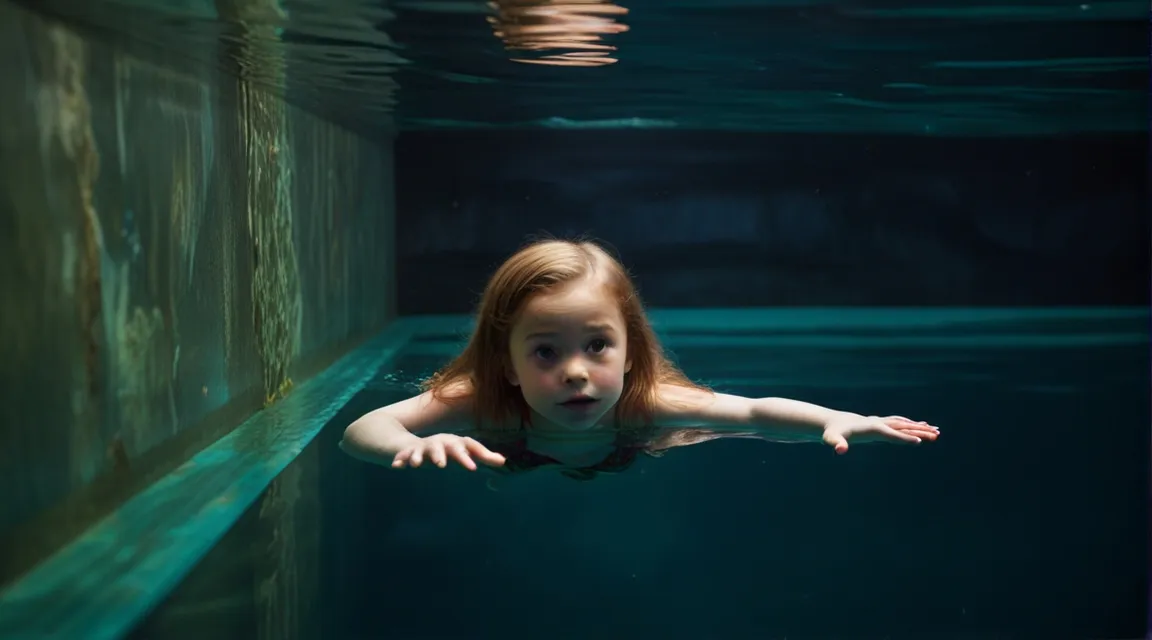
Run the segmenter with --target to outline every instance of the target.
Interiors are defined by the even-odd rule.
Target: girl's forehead
[[[557,329],[570,326],[593,326],[604,325],[608,326],[620,324],[623,320],[617,302],[603,286],[570,286],[558,290],[540,293],[529,299],[525,305],[515,324],[515,329],[535,331],[551,326]]]
[[[592,310],[617,309],[617,302],[607,287],[597,282],[585,280],[581,280],[562,287],[539,292],[529,297],[525,305],[525,311],[542,312],[576,312]]]

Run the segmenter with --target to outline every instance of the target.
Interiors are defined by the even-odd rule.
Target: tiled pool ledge
[[[128,501],[0,593],[0,637],[10,640],[25,638],[112,639],[126,635],[143,616],[169,594],[281,472],[305,448],[332,417],[409,342],[414,322],[401,318],[380,334],[298,387],[282,401],[257,414]]]

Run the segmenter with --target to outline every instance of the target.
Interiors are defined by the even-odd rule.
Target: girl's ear
[[[624,373],[628,373],[631,371],[632,365],[632,360],[627,358],[624,369]]]

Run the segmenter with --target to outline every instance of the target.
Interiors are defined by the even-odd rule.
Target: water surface
[[[392,129],[525,127],[578,128],[665,128],[793,132],[896,133],[941,136],[1059,135],[1073,133],[1147,131],[1148,3],[1122,1],[1081,3],[1029,0],[1001,4],[963,0],[945,4],[904,0],[633,0],[562,3],[551,0],[397,0],[322,2],[307,0],[144,3],[137,0],[44,0],[37,9],[97,27],[105,36],[142,42],[208,64],[234,70],[312,110],[368,135],[384,135]]]

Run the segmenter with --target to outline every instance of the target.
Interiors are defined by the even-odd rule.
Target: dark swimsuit
[[[490,450],[504,455],[507,462],[497,470],[507,473],[525,472],[545,466],[554,465],[564,466],[562,463],[549,456],[537,453],[528,449],[526,434],[522,428],[513,437],[488,439],[484,437],[478,437]],[[592,480],[599,473],[619,473],[629,468],[644,449],[637,442],[629,443],[617,433],[614,449],[605,459],[594,465],[576,468],[566,467],[560,470],[563,475],[581,481]]]

